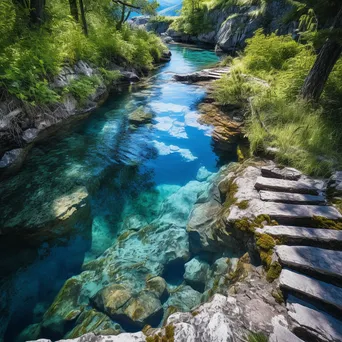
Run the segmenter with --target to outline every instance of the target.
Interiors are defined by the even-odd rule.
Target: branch
[[[125,1],[119,0],[111,0],[115,3],[125,6],[136,9],[140,9],[139,10],[142,8],[128,3],[123,2]]]

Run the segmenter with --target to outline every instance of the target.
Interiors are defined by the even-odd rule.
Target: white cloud
[[[191,151],[187,149],[183,149],[177,146],[173,145],[166,145],[165,143],[154,140],[153,143],[159,153],[159,155],[168,155],[174,153],[178,153],[185,159],[189,162],[198,159],[191,152]]]

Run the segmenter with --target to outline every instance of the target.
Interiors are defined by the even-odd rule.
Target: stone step
[[[274,165],[272,166],[265,166],[261,168],[261,173],[263,177],[292,180],[296,181],[300,179],[302,175],[303,174],[299,171],[293,168],[283,167],[285,168],[279,168]]]
[[[306,342],[319,341],[342,341],[342,321],[330,315],[311,306],[307,303],[293,296],[289,296],[287,303],[287,309],[292,321],[292,330],[297,336],[302,337]]]
[[[264,214],[265,215],[269,215],[271,219],[276,220],[279,224],[292,225],[304,225],[313,226],[313,217],[324,217],[330,220],[341,220],[342,216],[337,209],[331,206],[303,205],[299,205],[282,203],[268,202],[264,202],[260,201],[262,205],[258,206],[254,211],[254,215],[256,216]]]
[[[289,330],[278,323],[277,322],[274,326],[274,330],[272,334],[270,336],[268,342],[303,342],[303,340],[299,338],[295,335]]]
[[[324,196],[320,195],[314,195],[304,194],[292,193],[278,192],[261,190],[259,193],[260,197],[260,199],[264,201],[275,202],[287,203],[298,204],[325,204],[326,202]]]
[[[323,190],[324,186],[324,182],[322,181],[309,180],[307,179],[295,181],[281,179],[269,178],[259,176],[256,181],[255,186],[256,190],[266,190],[282,192],[291,193],[297,193],[306,194],[319,195],[322,190]]]
[[[285,240],[284,244],[294,244],[314,246],[323,247],[329,247],[335,249],[340,248],[342,251],[342,231],[337,230],[325,229],[312,228],[292,226],[266,226],[262,229],[257,229],[256,232],[262,234],[268,234],[274,237],[279,238],[284,238]]]
[[[342,284],[342,252],[340,251],[330,250],[321,248],[306,246],[289,246],[281,245],[274,248],[280,260],[281,264],[297,270],[304,273],[317,276],[323,275],[325,278],[331,278]]]
[[[280,287],[284,290],[288,292],[293,293],[311,301],[316,302],[326,307],[330,310],[334,312],[338,311],[341,315],[342,307],[342,288],[336,286],[316,279],[310,277],[287,269],[283,269],[279,279]]]

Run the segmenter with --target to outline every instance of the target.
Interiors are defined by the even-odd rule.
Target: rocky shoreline
[[[102,78],[92,93],[86,100],[81,103],[70,93],[65,95],[62,102],[51,106],[37,106],[31,105],[9,95],[4,95],[0,102],[0,179],[15,174],[21,167],[29,150],[33,147],[36,142],[46,139],[53,133],[75,120],[79,120],[90,114],[95,108],[104,102],[110,92],[126,87],[133,83],[139,82],[143,75],[137,71],[131,68],[124,68],[113,64],[111,71],[118,72],[118,78],[107,85]],[[84,61],[79,61],[73,66],[65,66],[57,77],[56,76],[50,86],[55,89],[61,89],[68,86],[71,82],[79,79],[83,77],[92,77],[101,75],[99,69]],[[169,61],[172,54],[168,51],[160,58],[160,63],[164,63]]]

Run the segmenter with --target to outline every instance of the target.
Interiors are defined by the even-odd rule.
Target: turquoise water
[[[199,169],[215,173],[222,162],[214,152],[211,140],[211,127],[199,124],[196,107],[205,94],[204,89],[195,85],[177,83],[172,80],[172,74],[192,72],[214,64],[219,60],[214,52],[171,45],[172,61],[158,70],[154,75],[142,84],[111,94],[106,102],[86,119],[72,125],[32,149],[22,170],[19,174],[3,183],[0,190],[1,206],[1,224],[13,227],[29,226],[29,230],[22,235],[19,228],[14,238],[0,238],[0,273],[2,280],[0,308],[0,341],[2,335],[5,342],[14,341],[17,335],[29,324],[40,322],[43,315],[67,279],[81,272],[83,264],[99,256],[116,241],[117,236],[127,229],[127,217],[134,215],[147,224],[156,219],[165,200],[195,179]],[[36,232],[35,227],[40,218],[50,214],[59,199],[81,187],[87,187],[90,210],[82,219],[72,224],[72,230],[51,236],[49,231]],[[141,106],[154,115],[152,123],[133,127],[128,123],[128,115]],[[236,160],[236,155],[225,155],[225,161]]]

